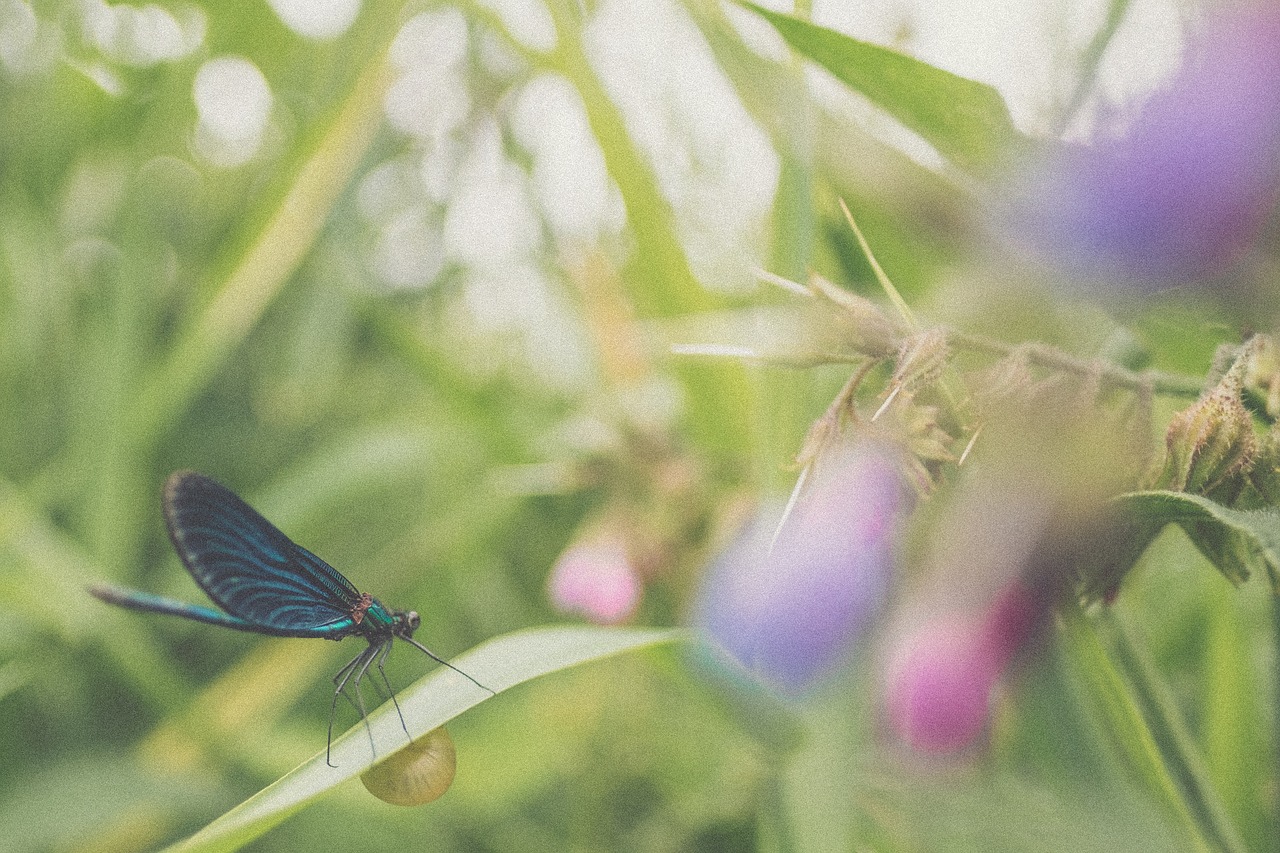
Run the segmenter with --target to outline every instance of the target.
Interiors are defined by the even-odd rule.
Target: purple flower
[[[1003,229],[1044,259],[1074,277],[1128,282],[1142,289],[1214,278],[1228,272],[1256,240],[1280,192],[1280,6],[1264,4],[1224,10],[1189,48],[1184,66],[1167,87],[1149,99],[1126,135],[1087,147],[1064,146],[1032,164],[1019,176],[1001,217]]]
[[[986,729],[993,690],[1017,651],[1027,642],[1047,611],[1045,598],[1019,579],[1009,584],[981,619],[965,614],[940,614],[906,635],[889,662],[887,674],[886,704],[890,726],[905,743],[921,752],[950,753],[972,745]]]
[[[774,541],[777,514],[760,515],[712,566],[694,608],[694,623],[711,640],[765,682],[787,694],[803,693],[840,664],[856,639],[867,630],[882,608],[893,572],[897,531],[912,502],[896,453],[879,445],[862,443],[824,453],[816,462],[807,485]]]
[[[562,553],[552,570],[548,583],[548,592],[553,605],[562,612],[580,614],[599,624],[614,624],[625,621],[634,613],[642,592],[641,581],[629,556],[626,544],[621,538],[605,532],[597,534],[572,545]]]

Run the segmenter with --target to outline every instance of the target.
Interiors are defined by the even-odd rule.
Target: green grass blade
[[[188,691],[182,673],[155,647],[147,626],[118,608],[103,607],[86,592],[86,585],[111,577],[104,567],[59,529],[53,520],[35,508],[19,488],[0,478],[0,548],[15,560],[5,578],[0,610],[10,607],[29,616],[30,624],[45,636],[52,636],[81,649],[96,648],[134,684],[154,707],[169,711],[178,706],[176,698]]]
[[[1063,614],[1063,639],[1074,673],[1086,686],[1095,703],[1095,707],[1114,746],[1138,781],[1154,796],[1180,831],[1189,848],[1197,853],[1208,853],[1216,848],[1209,841],[1182,789],[1178,786],[1135,697],[1084,614],[1076,609]]]
[[[1206,591],[1205,676],[1203,696],[1198,710],[1206,770],[1230,819],[1238,828],[1249,849],[1280,849],[1279,826],[1269,819],[1263,801],[1274,759],[1269,737],[1267,692],[1256,663],[1258,646],[1251,640],[1258,635],[1259,610],[1270,610],[1275,604],[1258,584],[1238,590],[1214,582]]]
[[[497,692],[553,672],[618,654],[681,639],[683,633],[674,630],[614,629],[579,626],[558,626],[524,630],[495,638],[452,660],[453,664]],[[168,849],[174,851],[232,851],[257,838],[336,786],[360,775],[374,764],[363,722],[332,742],[332,760],[336,767],[327,766],[324,750],[219,818],[188,839]],[[397,696],[407,729],[415,738],[438,727],[491,696],[454,671],[440,667]],[[405,737],[394,708],[388,702],[368,717],[379,755],[384,758],[405,745]]]
[[[971,173],[983,174],[1013,147],[1025,144],[1025,138],[1016,130],[1004,100],[993,87],[951,73],[888,48],[865,42],[792,16],[770,11],[747,1],[743,6],[767,19],[794,50],[817,63],[927,141],[947,160]]]
[[[1101,26],[1079,56],[1079,72],[1069,98],[1065,103],[1056,126],[1055,136],[1063,135],[1098,85],[1100,68],[1104,57],[1121,25],[1125,21],[1131,5],[1131,0],[1109,0],[1106,15]]]
[[[381,126],[384,94],[393,76],[386,58],[379,56],[367,67],[308,156],[302,159],[293,181],[257,234],[252,237],[204,310],[181,332],[171,355],[137,398],[140,402],[133,414],[132,433],[142,449],[155,442],[177,419],[258,322],[311,249]]]
[[[702,286],[694,274],[680,240],[674,211],[660,188],[656,174],[628,130],[622,111],[612,100],[603,81],[591,64],[575,6],[561,0],[547,5],[557,29],[558,47],[548,59],[548,67],[570,80],[580,96],[588,124],[598,143],[609,175],[619,189],[636,246],[623,277],[629,297],[639,318],[669,317],[714,309],[720,300]],[[678,363],[674,371],[686,388],[692,432],[707,447],[717,451],[744,452],[751,446],[745,425],[749,423],[749,401],[752,393],[740,364],[702,363]]]
[[[1111,659],[1122,673],[1130,694],[1160,752],[1164,764],[1178,786],[1181,797],[1214,847],[1229,853],[1242,853],[1247,849],[1221,797],[1218,793],[1198,745],[1192,737],[1189,727],[1168,688],[1163,684],[1142,645],[1133,640],[1128,629],[1113,610],[1101,613],[1097,623],[1107,629],[1101,635]]]

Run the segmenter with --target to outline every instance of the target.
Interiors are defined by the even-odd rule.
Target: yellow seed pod
[[[442,726],[430,732],[376,764],[361,775],[361,781],[370,793],[389,804],[409,806],[426,804],[435,800],[445,793],[453,781],[456,770],[456,752],[451,737]]]

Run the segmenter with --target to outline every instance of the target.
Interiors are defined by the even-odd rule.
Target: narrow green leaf
[[[558,626],[525,630],[496,638],[454,659],[453,664],[498,692],[543,675],[624,652],[675,641],[684,635],[677,630],[615,629],[574,626]],[[328,765],[323,751],[225,814],[188,839],[168,849],[175,851],[232,851],[253,840],[335,787],[358,776],[375,763],[363,722],[333,741],[331,759],[336,768]],[[398,695],[399,707],[411,736],[420,737],[491,697],[459,674],[442,666]],[[380,756],[386,758],[405,745],[405,736],[395,709],[388,702],[369,716],[368,722]]]
[[[1174,779],[1139,705],[1096,634],[1080,611],[1072,610],[1064,613],[1062,638],[1074,676],[1086,686],[1113,744],[1137,779],[1153,794],[1180,828],[1189,847],[1202,853],[1212,850],[1183,791]]]
[[[97,648],[134,683],[154,706],[168,710],[174,708],[186,690],[184,677],[150,640],[149,629],[138,620],[114,608],[103,608],[84,590],[87,585],[110,576],[106,568],[59,530],[53,520],[33,507],[21,489],[0,478],[0,542],[12,557],[15,570],[5,573],[2,604],[28,615],[32,625],[72,646]],[[47,606],[50,601],[60,602],[57,607]]]
[[[1079,71],[1076,76],[1076,83],[1060,114],[1055,135],[1061,135],[1068,127],[1097,85],[1102,60],[1126,17],[1132,0],[1108,0],[1107,13],[1103,23],[1079,57]]]
[[[1124,495],[1116,500],[1139,527],[1144,527],[1154,533],[1168,523],[1178,523],[1196,546],[1228,580],[1237,585],[1248,579],[1253,572],[1266,570],[1274,588],[1280,594],[1280,509],[1240,510],[1229,508],[1201,496],[1171,491],[1145,491]]]
[[[392,70],[384,55],[378,55],[370,62],[312,150],[299,163],[295,178],[259,231],[250,240],[204,310],[181,331],[171,355],[137,398],[130,429],[142,449],[157,440],[175,421],[250,332],[313,247],[333,209],[375,137],[382,120],[383,97],[392,79]]]
[[[953,182],[915,162],[903,152],[873,137],[852,118],[810,100],[797,78],[795,63],[770,61],[744,45],[718,0],[688,0],[686,6],[747,112],[770,137],[782,163],[773,219],[775,247],[772,271],[801,282],[815,269],[838,281],[864,278],[872,272],[864,269],[837,203],[842,200],[858,214],[858,222],[884,267],[894,270],[894,282],[905,295],[915,295],[937,278],[939,267],[949,266],[960,248],[958,236],[937,223],[964,219],[973,204],[969,194]],[[800,227],[812,229],[807,265],[797,271],[793,266],[799,252],[780,253],[784,240],[796,248]],[[801,166],[812,173],[802,200],[792,180]],[[812,205],[809,224],[788,218],[801,202]]]
[[[859,831],[855,843],[818,848],[836,851],[928,851],[932,853],[1114,853],[1183,853],[1197,849],[1162,820],[1163,815],[1125,786],[1093,784],[1076,779],[1060,780],[1054,784],[1012,768],[986,768],[980,773],[935,774],[867,771],[853,789]]]
[[[991,86],[958,76],[893,50],[853,38],[809,22],[740,0],[741,4],[769,21],[794,50],[814,61],[930,143],[944,157],[968,172],[982,174],[1012,149],[1028,141],[1015,128],[1002,96]]]
[[[1182,801],[1214,848],[1233,853],[1243,853],[1246,848],[1214,784],[1200,750],[1180,709],[1149,658],[1143,645],[1134,641],[1115,610],[1105,608],[1096,623],[1099,637],[1106,646],[1109,658],[1123,675],[1128,695],[1145,722],[1147,731],[1159,750],[1162,762],[1177,786]]]
[[[1227,810],[1255,849],[1264,849],[1263,839],[1267,833],[1265,811],[1259,807],[1258,793],[1267,785],[1268,767],[1266,694],[1260,683],[1251,651],[1256,647],[1250,642],[1255,633],[1242,612],[1240,596],[1215,581],[1216,587],[1206,598],[1205,679],[1200,708],[1206,766]]]
[[[713,309],[719,301],[696,279],[678,234],[674,211],[662,192],[653,169],[629,133],[623,115],[589,61],[575,5],[561,1],[547,5],[557,28],[558,46],[548,60],[548,68],[566,76],[580,95],[588,124],[600,147],[605,166],[621,195],[636,247],[625,271],[628,293],[640,318],[668,317]],[[741,365],[677,363],[675,372],[687,389],[691,425],[696,437],[709,447],[741,454],[750,445],[748,434],[750,389]]]
[[[659,187],[658,180],[646,157],[630,136],[622,112],[610,97],[606,87],[589,60],[576,7],[569,3],[557,2],[547,5],[557,29],[558,45],[547,66],[567,78],[579,93],[588,123],[600,146],[606,169],[620,191],[636,244],[633,275],[644,281],[644,288],[633,287],[630,294],[641,317],[659,317],[705,310],[715,306],[715,298],[696,280],[678,235],[674,211]]]

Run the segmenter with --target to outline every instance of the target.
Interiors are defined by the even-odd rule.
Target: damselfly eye
[[[406,616],[406,622],[410,633],[414,633],[420,625],[420,619],[419,614],[415,611],[409,611]]]
[[[456,772],[456,753],[454,745],[446,730],[442,727],[429,732],[380,762],[361,775],[361,781],[373,795],[390,804],[408,806],[426,804],[440,797],[450,787]]]

